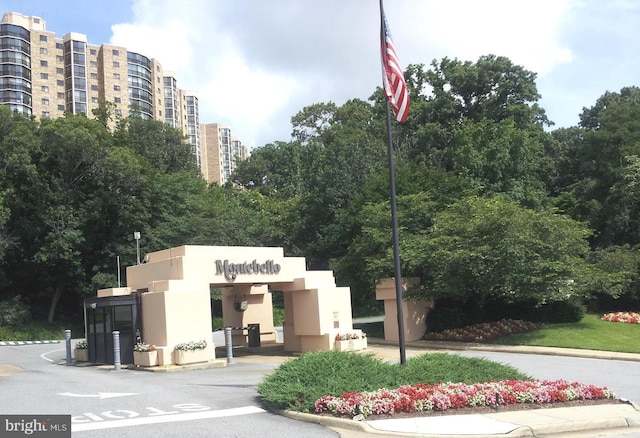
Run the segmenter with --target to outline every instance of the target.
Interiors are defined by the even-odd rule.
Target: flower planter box
[[[158,366],[158,356],[157,351],[153,351],[143,352],[133,351],[134,362],[135,366],[148,367]]]
[[[74,349],[74,357],[76,361],[87,362],[88,362],[89,358],[88,357],[88,349]]]
[[[335,342],[335,350],[340,351],[354,351],[363,350],[367,348],[367,338],[359,338],[361,339],[337,340]]]
[[[188,364],[194,363],[205,362],[209,361],[209,354],[208,349],[204,349],[190,350],[175,350],[174,354],[174,358],[175,364],[179,365]]]

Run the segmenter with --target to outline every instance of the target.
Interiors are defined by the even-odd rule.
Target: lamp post
[[[136,231],[135,233],[134,231],[134,238],[136,241],[136,245],[137,263],[139,266],[140,262],[140,250],[139,241],[141,236],[140,232]]]

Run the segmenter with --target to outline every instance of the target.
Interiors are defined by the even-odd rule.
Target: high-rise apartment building
[[[99,46],[89,44],[85,35],[72,32],[68,33],[62,38],[56,38],[55,33],[47,31],[45,22],[42,18],[24,16],[17,13],[5,13],[0,24],[0,67],[2,71],[0,79],[0,102],[25,115],[39,117],[60,117],[66,112],[91,116],[101,101],[115,102],[117,114],[127,117],[131,108],[137,108],[142,118],[164,120],[163,73],[161,64],[140,54],[130,52],[124,47],[103,44]]]
[[[128,51],[125,47],[104,44],[98,45],[89,44],[85,35],[71,32],[58,39],[53,32],[46,31],[46,22],[41,18],[12,12],[4,14],[0,23],[0,104],[28,116],[57,118],[67,113],[92,115],[92,110],[97,109],[102,101],[116,104],[115,114],[126,118],[133,109],[143,118],[163,121],[173,127],[181,129],[186,136],[199,165],[203,163],[200,134],[199,103],[195,92],[179,89],[172,73],[164,72],[160,63],[141,54]]]
[[[211,124],[204,124],[200,126],[201,139],[202,143],[202,172],[205,179],[209,182],[214,182],[221,185],[227,182],[231,174],[236,168],[239,161],[247,159],[248,153],[247,147],[243,145],[239,138],[231,136],[231,130],[229,126],[221,124],[213,123]]]

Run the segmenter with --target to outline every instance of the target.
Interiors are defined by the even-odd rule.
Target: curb
[[[633,410],[638,411],[639,407],[636,403],[630,402],[632,410],[626,408],[607,418],[598,418],[570,421],[555,422],[547,424],[526,425],[512,422],[507,418],[497,420],[518,426],[508,433],[492,434],[431,434],[419,432],[403,432],[377,429],[362,421],[290,411],[278,411],[277,413],[286,417],[299,421],[318,424],[328,428],[350,431],[371,435],[398,436],[415,438],[419,437],[438,438],[494,438],[498,435],[507,438],[525,438],[561,434],[570,434],[574,433],[618,430],[624,433],[631,428],[637,428],[640,424],[640,417],[633,415]],[[550,408],[547,413],[551,417],[556,417],[555,413],[558,413],[557,418],[562,418],[561,412],[564,408]],[[493,415],[488,415],[489,418],[498,419]],[[458,415],[459,418],[465,415]]]
[[[43,341],[0,341],[0,346],[17,346],[26,345],[47,344],[57,344],[61,342],[62,341],[56,340],[47,340]]]
[[[609,360],[640,361],[640,354],[636,353],[631,353],[613,352],[602,350],[593,350],[570,348],[535,346],[523,346],[496,344],[473,343],[438,341],[418,340],[405,343],[407,348],[426,350],[478,351],[483,351],[526,354],[536,354],[552,356],[559,356],[589,358]],[[369,344],[389,347],[398,345],[397,341],[389,341],[379,338],[369,338]]]

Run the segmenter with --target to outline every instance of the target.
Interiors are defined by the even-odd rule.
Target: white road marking
[[[77,397],[82,397],[97,398],[102,399],[119,397],[132,395],[136,395],[139,393],[105,393],[101,392],[97,394],[79,394],[68,392],[64,393],[57,393],[62,396]]]
[[[88,423],[78,424],[72,424],[72,433],[83,431],[135,426],[183,421],[188,421],[215,418],[244,415],[267,412],[265,410],[254,406],[248,406],[244,407],[212,411],[187,413],[171,415],[124,419],[118,420]]]
[[[54,362],[54,360],[46,357],[49,354],[54,353],[60,351],[66,351],[66,348],[62,348],[64,349],[58,349],[47,352],[40,355],[41,358],[50,362]]]

